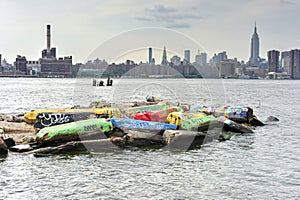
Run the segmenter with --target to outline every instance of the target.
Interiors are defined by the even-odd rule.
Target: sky
[[[98,51],[95,56],[110,62],[129,59],[147,62],[147,47],[153,47],[155,60],[160,63],[162,50],[165,45],[168,52],[168,56],[175,55],[183,56],[184,49],[191,49],[191,58],[192,62],[199,48],[201,52],[207,52],[209,58],[215,53],[226,51],[229,58],[237,58],[245,61],[249,60],[250,41],[253,33],[255,20],[256,21],[260,44],[260,57],[266,58],[267,50],[276,50],[283,51],[300,48],[300,28],[298,20],[300,16],[300,0],[170,0],[82,0],[0,0],[0,53],[9,63],[13,63],[17,55],[26,56],[27,60],[38,60],[41,56],[41,51],[46,48],[46,25],[51,24],[51,46],[56,47],[58,57],[73,55],[73,63],[84,62],[90,58],[94,51]],[[186,37],[185,45],[178,44],[183,41]],[[109,56],[108,52],[114,55]]]

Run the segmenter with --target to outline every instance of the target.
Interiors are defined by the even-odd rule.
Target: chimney
[[[50,31],[51,25],[47,25],[47,54],[50,55],[50,45],[51,35]]]

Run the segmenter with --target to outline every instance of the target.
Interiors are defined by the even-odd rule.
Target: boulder
[[[7,155],[8,153],[8,149],[5,142],[1,136],[0,138],[0,156],[3,155]]]
[[[118,146],[124,143],[126,139],[122,138],[109,138],[107,139],[90,140],[78,141],[71,141],[57,146],[53,146],[35,149],[31,151],[26,152],[23,154],[33,154],[37,156],[47,154],[59,154],[74,153],[79,152],[77,153],[84,152],[103,152],[120,150]]]
[[[166,130],[163,135],[164,142],[168,145],[166,146],[168,149],[175,150],[186,150],[195,148],[199,148],[202,144],[211,141],[215,139],[209,134],[202,132],[197,131],[179,130]]]
[[[10,115],[0,114],[0,121],[13,122],[14,120],[12,115]]]
[[[7,133],[15,132],[13,133],[20,132],[35,132],[35,131],[34,127],[30,125],[23,122],[22,123],[12,122],[4,121],[0,121],[0,129],[2,129]]]
[[[142,129],[144,130],[138,129],[126,129],[122,131],[126,133],[126,145],[135,147],[147,149],[148,148],[159,148],[164,146],[165,144],[165,142],[162,136],[163,130],[148,130]]]

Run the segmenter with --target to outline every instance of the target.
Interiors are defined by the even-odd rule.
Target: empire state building
[[[255,22],[254,32],[251,39],[251,43],[250,56],[250,60],[249,58],[250,64],[256,64],[258,63],[260,59],[259,54],[259,38],[257,32],[256,24]]]

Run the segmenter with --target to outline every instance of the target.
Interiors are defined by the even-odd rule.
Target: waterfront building
[[[236,69],[238,64],[239,63],[234,60],[224,60],[226,61],[221,61],[217,63],[216,64],[217,67],[219,72],[219,76],[222,77],[230,77],[236,74]]]
[[[167,55],[166,51],[166,47],[164,46],[163,54],[162,58],[162,62],[160,63],[163,65],[168,65]]]
[[[56,48],[51,48],[51,26],[47,24],[47,32],[46,36],[47,44],[47,49],[42,50],[42,57],[39,61],[40,65],[40,76],[45,77],[73,77],[73,73],[72,56],[69,56],[61,57],[57,59],[56,56]]]
[[[190,63],[190,50],[185,50],[184,53],[184,61],[188,63]]]
[[[26,74],[31,75],[35,75],[40,73],[41,71],[41,66],[40,61],[27,61],[27,70]]]
[[[249,61],[250,65],[255,66],[257,66],[260,60],[259,53],[259,47],[260,43],[259,42],[259,37],[257,31],[256,23],[255,22],[254,32],[251,39],[250,53],[250,57]]]
[[[276,72],[276,73],[280,72],[280,68],[279,57],[280,52],[276,50],[271,50],[267,52],[268,58],[268,66],[269,72]]]
[[[17,56],[16,60],[14,64],[15,70],[16,73],[20,74],[24,74],[24,75],[28,73],[26,73],[27,71],[27,61],[25,56],[23,56],[17,55]]]
[[[291,78],[296,79],[300,79],[300,50],[298,49],[294,49],[289,52],[289,57],[290,57],[289,61],[290,61],[289,65],[291,73]]]

